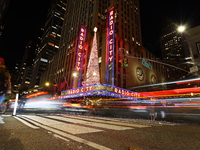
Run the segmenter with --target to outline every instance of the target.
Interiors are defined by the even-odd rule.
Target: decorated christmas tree
[[[86,76],[85,85],[96,84],[100,83],[100,79],[99,66],[98,54],[97,45],[97,38],[96,36],[97,28],[94,28],[94,35],[91,51],[88,64],[87,69]]]

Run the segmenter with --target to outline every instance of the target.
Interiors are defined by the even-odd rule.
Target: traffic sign
[[[143,60],[142,59],[142,64],[147,67],[147,68],[152,69],[152,66]]]

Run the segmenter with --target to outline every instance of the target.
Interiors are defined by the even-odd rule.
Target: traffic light
[[[123,63],[125,67],[128,67],[128,59],[126,58],[124,58]]]
[[[123,62],[123,60],[121,58],[119,61],[119,67],[124,67]]]

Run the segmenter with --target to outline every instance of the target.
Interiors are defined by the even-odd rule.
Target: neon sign
[[[86,32],[86,28],[82,26],[80,28],[79,38],[78,41],[79,39],[78,44],[78,48],[77,53],[78,51],[77,59],[76,68],[76,72],[80,72],[81,66],[82,52],[84,47]]]
[[[115,39],[115,13],[114,9],[116,8],[112,7],[108,12],[107,17],[107,25],[106,42],[106,66],[107,64],[106,71],[106,83],[109,84],[114,85],[114,78],[115,74],[114,70],[115,66],[113,65],[115,65],[114,61]]]
[[[108,46],[108,56],[109,62],[112,62],[113,58],[114,50],[114,10],[111,10],[109,13],[108,28],[108,35],[109,39]]]
[[[141,96],[140,93],[135,92],[120,88],[113,86],[112,86],[105,84],[96,84],[94,85],[86,86],[79,88],[72,89],[60,92],[62,96],[66,95],[81,94],[89,92],[96,92],[94,91],[101,93],[105,93],[106,91],[108,92],[115,93],[120,95],[127,96],[131,97],[138,98]]]

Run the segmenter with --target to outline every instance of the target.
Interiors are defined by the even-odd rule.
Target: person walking
[[[11,94],[11,76],[8,70],[5,65],[4,59],[2,58],[0,58],[0,104],[2,104],[2,103],[5,98],[7,94]]]

